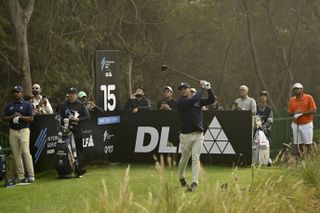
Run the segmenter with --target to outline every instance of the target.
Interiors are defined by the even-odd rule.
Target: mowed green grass
[[[116,198],[119,196],[120,186],[123,181],[126,169],[128,165],[121,164],[115,165],[93,166],[88,167],[88,173],[82,178],[78,179],[74,178],[65,180],[57,179],[55,171],[43,172],[37,175],[36,183],[24,186],[17,186],[9,188],[0,187],[0,212],[86,212],[88,203],[91,207],[98,205],[98,198],[103,189],[102,180],[105,182],[110,197]],[[130,165],[129,179],[129,191],[132,192],[134,201],[142,205],[146,204],[149,192],[156,194],[161,186],[159,170],[152,165]],[[205,166],[201,171],[201,175],[199,189],[198,193],[205,189],[206,185],[201,183],[231,183],[236,178],[239,185],[244,186],[248,185],[252,180],[252,168],[240,168],[236,170],[231,167],[227,167]],[[266,178],[273,176],[284,175],[288,173],[288,170],[284,168],[268,167],[262,167],[254,172],[255,176]],[[176,167],[171,168],[165,167],[164,174],[166,180],[171,182],[175,186],[176,184],[177,191],[181,190],[176,175]],[[190,167],[187,170],[187,178],[191,180],[191,172]],[[3,186],[4,183],[0,182]]]

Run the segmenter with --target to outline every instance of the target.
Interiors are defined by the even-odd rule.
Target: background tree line
[[[30,91],[30,84],[36,82],[43,86],[44,93],[54,105],[63,100],[66,86],[74,86],[85,91],[92,96],[94,79],[94,51],[100,49],[119,49],[121,54],[120,81],[121,106],[123,106],[135,85],[143,85],[147,96],[153,101],[153,107],[160,98],[162,86],[171,84],[175,89],[180,81],[187,81],[196,86],[197,83],[178,75],[173,75],[160,71],[160,64],[167,64],[197,77],[212,82],[216,93],[222,106],[229,110],[234,100],[238,95],[238,87],[242,84],[248,84],[251,97],[257,98],[260,90],[269,90],[271,104],[278,110],[284,109],[291,94],[290,88],[293,82],[298,81],[304,85],[307,92],[312,94],[319,104],[320,85],[319,81],[320,45],[319,41],[320,17],[320,2],[316,0],[189,0],[56,0],[0,0],[0,77],[1,81],[0,94],[3,98],[0,101],[1,108],[9,98],[11,88],[14,83],[22,84]],[[26,38],[27,52],[24,51],[24,35]]]

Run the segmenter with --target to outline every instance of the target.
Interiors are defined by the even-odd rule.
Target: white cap
[[[303,85],[300,83],[294,83],[292,87],[294,90],[294,88],[303,89]]]
[[[189,89],[194,93],[197,93],[197,90],[194,88]]]
[[[163,91],[167,89],[168,90],[172,93],[173,93],[173,91],[172,87],[167,85],[167,87],[166,85],[163,89]]]
[[[245,85],[241,85],[239,89],[242,90],[248,91],[249,90],[247,86]]]

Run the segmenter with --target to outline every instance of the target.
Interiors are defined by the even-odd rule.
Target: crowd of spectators
[[[18,85],[14,86],[12,90],[12,95],[13,101],[7,104],[4,111],[3,120],[9,122],[9,141],[12,148],[16,166],[17,180],[21,183],[31,183],[35,181],[32,160],[29,148],[30,132],[29,127],[34,115],[52,114],[53,110],[49,100],[42,92],[42,87],[38,84],[32,84],[32,96],[23,96],[23,88]],[[289,115],[293,117],[292,127],[294,142],[297,146],[301,155],[311,150],[313,141],[313,115],[316,111],[316,106],[312,96],[308,94],[304,93],[302,84],[296,82],[292,88],[294,96],[290,99],[288,109]],[[96,110],[104,112],[104,110],[98,106],[93,101],[89,101],[85,91],[78,91],[75,87],[69,87],[66,93],[65,99],[59,106],[56,111],[64,118],[69,118],[73,127],[73,131],[78,148],[77,151],[78,156],[82,157],[82,145],[81,122],[90,118],[89,112]],[[231,108],[235,111],[250,111],[252,115],[260,117],[265,130],[265,134],[271,141],[271,126],[273,122],[273,109],[268,104],[269,93],[261,90],[258,105],[255,99],[249,96],[249,88],[245,85],[239,86],[239,97],[234,102]],[[142,86],[138,86],[125,105],[124,109],[137,113],[152,109],[150,100],[146,97]],[[159,100],[156,106],[156,110],[171,111],[176,111],[179,107],[179,99],[175,99],[174,95],[174,91],[171,86],[167,85],[162,88],[162,96]],[[190,106],[201,110],[223,110],[216,96],[212,93],[212,101],[206,104]],[[189,84],[185,83],[190,91],[189,99],[195,98],[199,96],[199,103],[205,102],[206,98],[202,98],[202,93],[203,88],[199,88],[199,93],[195,88],[191,88]],[[78,176],[81,177],[86,171],[83,164],[81,162]],[[210,83],[207,87],[211,91]],[[181,94],[181,84],[179,90]]]

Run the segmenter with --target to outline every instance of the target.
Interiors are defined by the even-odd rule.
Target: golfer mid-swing
[[[196,190],[198,185],[198,181],[200,165],[200,156],[204,138],[203,133],[204,130],[203,125],[203,121],[202,106],[208,105],[215,102],[215,98],[209,82],[204,81],[200,81],[200,88],[196,94],[192,96],[190,87],[191,86],[187,83],[182,82],[178,88],[180,92],[181,96],[177,101],[177,106],[181,124],[180,129],[180,137],[181,158],[179,163],[178,172],[178,176],[182,187],[187,187],[188,191],[192,192]],[[192,182],[190,186],[188,184],[185,179],[185,169],[190,157],[192,155]],[[208,93],[208,97],[204,100],[202,97],[206,89]]]

